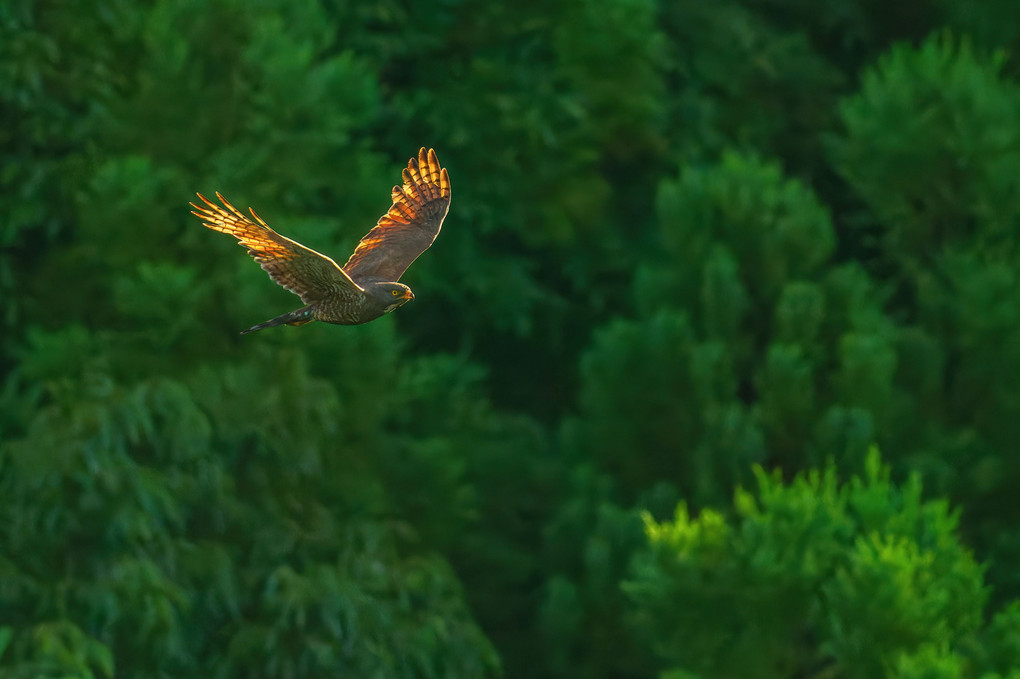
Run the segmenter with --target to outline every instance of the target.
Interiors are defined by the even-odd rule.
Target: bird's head
[[[410,288],[403,284],[395,282],[379,282],[369,284],[364,288],[367,295],[378,302],[383,307],[383,313],[389,313],[409,301],[414,299],[414,295]]]

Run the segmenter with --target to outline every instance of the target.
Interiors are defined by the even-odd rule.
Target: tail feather
[[[313,314],[313,310],[309,305],[304,308],[289,312],[259,324],[255,325],[248,329],[240,332],[240,334],[247,334],[267,328],[285,324],[295,326],[302,325],[315,320]]]

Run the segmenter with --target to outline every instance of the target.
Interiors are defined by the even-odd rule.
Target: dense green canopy
[[[510,2],[373,0],[174,0],[55,3],[13,0],[0,5],[0,678],[510,678],[1020,677],[1020,48],[1020,4],[1012,1],[556,0]],[[451,176],[454,203],[439,238],[404,277],[417,299],[371,325],[280,327],[240,338],[237,331],[299,306],[229,240],[202,228],[188,210],[196,191],[252,206],[279,231],[342,262],[385,209],[400,170],[421,146],[434,147]]]

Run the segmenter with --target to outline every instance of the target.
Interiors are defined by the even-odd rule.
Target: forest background
[[[47,2],[7,0],[0,11],[0,677],[669,677],[1020,677],[1020,4],[1010,0],[714,0],[433,0],[200,0]],[[439,240],[404,276],[418,298],[391,316],[359,328],[314,324],[239,337],[238,331],[296,306],[230,239],[202,228],[187,207],[196,190],[253,206],[276,229],[341,261],[388,205],[388,190],[419,146],[434,146],[452,178],[453,205]]]

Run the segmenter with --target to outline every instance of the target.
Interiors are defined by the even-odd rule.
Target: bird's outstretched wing
[[[201,194],[196,194],[208,207],[203,207],[192,203],[193,213],[201,219],[206,227],[235,237],[276,283],[299,296],[305,304],[313,304],[339,289],[361,290],[332,259],[279,234],[272,229],[250,208],[254,223],[217,192],[216,195],[226,209],[214,203]]]
[[[391,194],[392,206],[378,221],[377,225],[363,237],[343,269],[354,281],[397,281],[415,259],[433,243],[439,232],[451,202],[450,180],[446,168],[441,168],[434,150],[422,147],[416,159],[412,158],[402,173],[403,185],[393,187]]]

